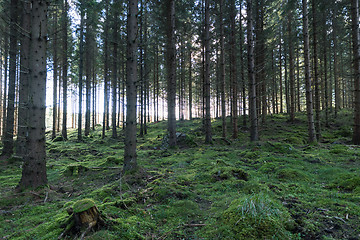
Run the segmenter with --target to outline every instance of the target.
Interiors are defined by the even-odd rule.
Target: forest
[[[137,0],[1,0],[0,8],[0,239],[301,239],[360,239],[360,59],[359,0]]]

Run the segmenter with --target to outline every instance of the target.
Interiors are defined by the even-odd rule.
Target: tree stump
[[[59,236],[59,240],[60,239],[71,233],[76,235],[81,234],[79,239],[84,239],[85,235],[93,229],[97,229],[105,225],[104,221],[94,201],[90,199],[84,199],[76,202],[73,206],[74,207],[67,210],[70,216],[70,217],[65,225],[65,229],[63,233]]]

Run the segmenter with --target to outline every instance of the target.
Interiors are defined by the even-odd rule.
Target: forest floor
[[[306,115],[298,114],[294,123],[289,123],[287,114],[268,116],[266,124],[260,128],[261,141],[250,144],[248,128],[241,128],[237,140],[225,140],[221,138],[221,120],[212,121],[213,144],[205,145],[201,120],[177,122],[177,131],[182,134],[179,138],[179,146],[174,149],[166,149],[166,122],[149,123],[147,135],[138,138],[138,163],[140,170],[136,173],[121,176],[123,157],[123,132],[118,139],[102,138],[100,127],[81,142],[76,141],[76,132],[69,133],[69,141],[47,141],[47,166],[49,186],[35,191],[16,192],[15,188],[21,177],[21,161],[15,157],[0,163],[0,239],[56,239],[64,230],[62,226],[68,217],[67,209],[80,199],[92,198],[106,220],[106,228],[87,234],[87,239],[360,239],[360,148],[351,144],[352,113],[345,110],[338,115],[337,120],[332,120],[329,127],[322,129],[322,137],[318,144],[307,145]]]

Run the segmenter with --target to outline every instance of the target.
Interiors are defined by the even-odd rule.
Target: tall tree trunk
[[[303,20],[303,29],[304,47],[304,51],[305,73],[305,77],[306,99],[307,114],[308,122],[308,134],[309,142],[311,143],[316,142],[315,129],[313,115],[313,106],[312,95],[311,84],[310,63],[309,42],[308,23],[308,19],[307,0],[302,0]]]
[[[29,74],[29,62],[30,40],[31,18],[31,7],[29,2],[24,2],[22,8],[22,21],[21,26],[23,31],[23,35],[21,36],[20,55],[20,79],[19,98],[18,121],[18,130],[16,148],[16,154],[21,157],[24,157],[27,151],[26,146],[26,138],[28,130],[27,124],[28,122],[28,102]]]
[[[230,5],[231,5],[230,16],[230,25],[231,29],[230,40],[230,63],[231,81],[231,85],[232,93],[231,91],[232,115],[231,113],[232,125],[233,131],[232,138],[236,139],[238,136],[238,128],[237,124],[238,118],[238,109],[237,105],[238,101],[238,93],[237,74],[236,47],[236,27],[235,23],[236,15],[236,7],[235,0],[231,0]]]
[[[108,92],[109,72],[109,51],[108,47],[109,41],[108,37],[109,27],[109,16],[110,18],[109,11],[109,0],[106,0],[105,5],[106,3],[105,9],[106,7],[106,16],[104,30],[104,82],[104,106],[103,119],[102,134],[102,138],[105,138],[106,132],[108,128],[108,120],[109,100]]]
[[[33,0],[32,5],[31,20],[32,18],[31,29],[30,52],[30,70],[29,93],[30,98],[29,105],[29,109],[31,109],[31,114],[28,121],[29,127],[27,142],[27,146],[28,150],[25,156],[22,171],[22,176],[18,188],[20,189],[29,188],[35,188],[47,184],[46,165],[46,148],[45,135],[46,85],[46,54],[47,32],[47,12],[48,2],[41,0]]]
[[[78,137],[77,135],[78,140],[82,140],[82,107],[83,87],[83,65],[84,67],[83,60],[83,56],[84,40],[83,42],[84,36],[84,14],[85,16],[84,2],[80,2],[80,14],[81,16],[80,25],[79,54],[79,100],[78,119]]]
[[[86,49],[85,54],[85,70],[86,78],[85,82],[86,86],[86,91],[85,96],[86,94],[85,121],[85,125],[84,136],[88,136],[90,132],[91,112],[91,87],[92,65],[92,58],[95,58],[92,53],[93,34],[92,31],[93,31],[91,23],[91,16],[88,16],[92,13],[90,12],[87,13],[86,23],[85,46]]]
[[[148,113],[148,109],[147,109],[149,105],[148,103],[149,99],[148,95],[149,91],[149,75],[148,62],[147,41],[147,34],[148,36],[147,28],[148,30],[147,21],[147,4],[145,0],[144,24],[144,37],[143,41],[144,47],[143,46],[144,52],[144,99],[144,133],[146,136],[147,132],[147,118],[149,114]]]
[[[115,11],[114,9],[113,30],[113,67],[112,74],[113,74],[111,83],[112,85],[112,138],[117,138],[117,123],[116,125],[117,120],[116,115],[117,107],[117,95],[118,75],[117,77],[118,69],[117,71],[118,65],[118,13],[117,8],[118,6],[116,5],[118,1],[114,1],[114,5]]]
[[[55,11],[53,15],[53,30],[54,34],[53,47],[53,104],[52,129],[52,133],[51,137],[53,140],[56,136],[56,132],[57,122],[58,121],[57,116],[57,111],[58,113],[57,107],[58,107],[57,103],[58,99],[57,97],[58,87],[57,89],[58,81],[57,82],[58,74],[58,55],[57,48],[58,50],[57,41],[58,33],[57,35],[58,19],[57,20],[58,15],[58,11]]]
[[[297,99],[297,106],[298,112],[301,112],[301,106],[300,91],[301,93],[300,86],[300,65],[299,48],[298,46],[296,53],[296,63],[297,67],[296,65],[297,71],[297,87],[296,91]]]
[[[167,41],[166,51],[167,73],[167,86],[168,92],[167,90],[168,98],[168,121],[169,143],[170,147],[176,147],[176,116],[175,112],[176,102],[176,55],[175,50],[176,52],[175,41],[175,0],[167,0],[165,4],[167,11],[166,17],[167,25],[166,33]]]
[[[10,7],[10,34],[9,57],[9,73],[8,96],[7,110],[6,121],[6,125],[3,142],[3,148],[2,155],[10,156],[13,152],[14,142],[13,138],[14,132],[14,124],[15,102],[15,89],[16,75],[17,55],[18,28],[17,30],[18,23],[18,0],[11,0]]]
[[[63,19],[63,24],[62,22],[63,27],[62,32],[63,30],[63,72],[62,76],[63,80],[63,107],[62,136],[64,140],[67,140],[67,101],[68,81],[67,77],[68,73],[68,56],[67,58],[68,52],[68,36],[67,32],[68,28],[68,14],[67,16],[68,8],[68,0],[64,0]]]
[[[317,38],[317,20],[316,15],[317,17],[317,11],[316,0],[312,0],[312,11],[313,19],[312,23],[313,29],[313,51],[314,71],[314,75],[315,95],[315,118],[316,132],[316,136],[317,140],[319,140],[321,135],[321,130],[320,125],[321,127],[320,116],[320,92],[319,87],[318,66],[318,59]]]
[[[7,100],[7,92],[8,80],[7,82],[8,76],[8,57],[9,53],[8,51],[9,41],[8,30],[6,27],[6,32],[4,35],[4,60],[5,58],[4,65],[4,89],[3,100],[1,99],[3,101],[2,108],[2,141],[4,137],[5,136],[6,122],[6,118]]]
[[[242,95],[243,113],[243,124],[244,128],[247,124],[246,115],[246,91],[245,72],[245,65],[243,53],[244,51],[244,39],[242,21],[242,14],[240,10],[240,19],[239,23],[240,31],[239,29],[240,35],[240,41],[239,45],[240,49],[240,60],[241,62],[240,67],[241,69],[240,70],[242,86]],[[225,86],[224,88],[224,93],[225,91]]]
[[[220,79],[221,91],[220,89],[221,95],[221,107],[222,127],[222,137],[225,138],[227,137],[226,115],[226,110],[225,89],[225,59],[224,54],[225,56],[224,36],[224,27],[223,14],[224,0],[220,0],[220,10],[219,14],[220,24]]]
[[[333,34],[333,59],[334,62],[333,67],[334,80],[335,96],[335,117],[337,117],[337,114],[340,108],[340,97],[338,73],[338,58],[337,35],[337,12],[336,5],[333,10],[332,22]]]
[[[188,68],[189,74],[189,86],[188,84],[189,90],[189,119],[192,120],[193,118],[193,110],[192,112],[193,105],[192,100],[193,102],[193,98],[192,81],[192,53],[190,47],[189,50],[189,70]]]
[[[256,84],[255,80],[254,57],[254,39],[253,32],[254,34],[253,24],[252,1],[253,0],[247,0],[247,28],[248,50],[248,67],[249,89],[249,99],[250,121],[250,141],[259,141],[258,130],[257,118],[256,99]]]
[[[279,76],[280,98],[280,113],[283,113],[283,89],[282,72],[282,45],[281,28],[280,31],[280,35],[279,52]]]
[[[295,117],[295,76],[294,57],[294,48],[293,44],[292,27],[292,11],[290,11],[288,15],[288,25],[289,51],[289,67],[290,87],[290,121],[294,123]]]
[[[351,0],[351,8],[352,30],[352,42],[353,52],[354,66],[353,64],[354,70],[354,122],[353,139],[353,143],[360,146],[360,63],[359,40],[359,5],[358,0]]]
[[[205,45],[205,72],[204,87],[205,93],[204,91],[205,103],[205,143],[211,143],[212,141],[211,123],[210,102],[210,37],[209,33],[210,23],[210,7],[209,0],[205,0],[205,31],[204,35]],[[237,127],[237,124],[235,123],[236,127]],[[237,136],[234,135],[236,138]],[[237,128],[236,129],[237,132]]]
[[[136,143],[136,115],[137,93],[136,87],[137,77],[137,36],[138,26],[137,22],[138,8],[138,0],[128,0],[128,8],[127,33],[127,53],[126,86],[127,108],[126,117],[125,138],[124,161],[123,172],[132,171],[136,170],[137,166]]]
[[[323,29],[322,33],[323,37],[323,64],[324,84],[324,92],[325,100],[324,98],[325,104],[325,126],[328,127],[329,125],[329,96],[328,92],[329,90],[328,83],[327,66],[328,62],[327,57],[327,46],[328,48],[327,41],[327,31],[325,27],[326,25],[326,14],[323,14]]]

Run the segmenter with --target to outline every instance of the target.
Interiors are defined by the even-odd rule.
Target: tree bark
[[[256,84],[255,80],[254,57],[254,38],[253,34],[254,32],[253,27],[252,4],[252,0],[247,0],[247,28],[248,50],[248,67],[249,89],[249,99],[250,121],[250,141],[259,141],[258,130],[257,118],[256,99]]]
[[[105,0],[105,8],[106,16],[104,30],[104,82],[104,106],[103,119],[102,134],[102,138],[105,138],[106,132],[108,128],[108,120],[109,100],[108,92],[109,72],[109,45],[108,47],[109,41],[108,37],[109,27],[109,0]]]
[[[19,97],[18,120],[18,130],[16,146],[16,156],[24,157],[27,151],[26,146],[26,138],[28,130],[27,124],[28,122],[28,102],[29,74],[29,63],[30,40],[31,18],[31,7],[29,2],[24,2],[22,8],[22,24],[21,22],[22,32],[20,50],[20,80]]]
[[[47,23],[47,12],[48,2],[41,0],[33,0],[32,5],[31,20],[32,18],[31,28],[30,51],[30,71],[29,94],[30,98],[29,105],[29,109],[31,109],[31,114],[29,114],[29,127],[27,143],[28,150],[24,160],[22,171],[22,176],[18,188],[20,189],[29,188],[35,188],[47,184],[46,163],[45,123],[46,97],[46,75],[47,71],[46,66]]]
[[[321,135],[321,130],[320,125],[321,127],[320,116],[320,92],[319,87],[318,66],[318,59],[317,38],[317,20],[316,15],[317,17],[317,11],[316,0],[312,0],[312,11],[313,19],[312,23],[313,29],[313,51],[314,71],[314,76],[315,96],[315,118],[316,132],[316,136],[317,140],[319,140]]]
[[[138,0],[129,0],[128,3],[127,38],[127,54],[126,75],[126,92],[127,104],[125,135],[124,163],[123,172],[131,171],[136,170],[137,166],[136,143],[136,115],[137,93],[136,87],[137,75],[137,36],[138,26],[137,22],[138,8]]]
[[[230,5],[231,5],[230,16],[230,26],[231,30],[230,37],[230,58],[231,86],[231,102],[232,106],[231,108],[232,112],[231,116],[232,122],[232,127],[233,131],[232,138],[235,139],[238,137],[238,128],[237,124],[238,118],[238,106],[237,108],[238,96],[237,72],[236,45],[236,37],[235,39],[236,31],[235,19],[236,17],[236,9],[235,0],[231,0]]]
[[[116,5],[118,1],[115,0],[113,4],[114,4],[113,34],[113,66],[112,74],[113,74],[111,83],[112,85],[112,138],[117,138],[117,123],[116,125],[117,120],[116,115],[117,107],[117,95],[118,75],[118,69],[117,71],[118,65],[118,14],[117,5]]]
[[[335,117],[337,117],[337,114],[340,108],[340,93],[339,88],[338,69],[338,58],[337,54],[338,49],[337,45],[337,12],[336,5],[333,10],[332,22],[333,34],[333,58],[334,63],[333,66],[334,81],[335,95]]]
[[[58,15],[58,11],[55,11],[53,15],[53,30],[54,34],[53,47],[53,104],[52,129],[52,133],[51,137],[53,140],[56,136],[56,130],[58,118],[57,117],[58,107],[57,103],[58,99],[57,97],[58,87],[57,89],[58,81],[57,82],[58,74],[58,55],[57,48],[58,50],[57,41],[58,33],[57,35],[58,19],[57,20]]]
[[[84,17],[85,13],[84,6],[83,7],[84,3],[82,0],[80,3],[80,14],[81,16],[80,25],[79,54],[79,100],[78,119],[78,137],[77,135],[78,140],[82,140],[82,107],[83,87],[83,66],[84,66],[83,62],[83,58],[84,52],[83,54],[84,43],[83,38],[84,40]]]
[[[210,36],[209,32],[210,24],[210,7],[209,0],[205,0],[205,34],[204,38],[205,42],[205,72],[204,87],[205,93],[204,91],[205,103],[205,143],[211,143],[212,141],[211,123],[210,102]],[[237,126],[236,122],[235,125]],[[236,130],[237,132],[237,127]]]
[[[175,50],[176,52],[175,41],[175,0],[167,0],[165,4],[165,8],[167,12],[166,17],[167,26],[166,33],[166,42],[167,40],[166,49],[167,75],[168,111],[168,121],[169,143],[170,147],[176,147],[176,115],[175,113],[176,101],[176,55]]]
[[[220,89],[221,95],[221,108],[222,128],[222,137],[225,138],[227,137],[226,115],[226,109],[225,88],[225,59],[224,54],[225,56],[224,36],[224,25],[223,14],[224,0],[220,0],[220,10],[219,14],[220,22],[220,79],[221,91]]]
[[[358,0],[351,0],[351,8],[352,30],[352,41],[354,65],[353,64],[354,72],[354,122],[353,139],[353,143],[360,146],[360,63],[359,40],[359,5]]]
[[[62,28],[63,34],[63,72],[62,76],[63,80],[63,107],[62,132],[62,136],[64,140],[67,140],[67,101],[68,81],[67,77],[68,73],[68,61],[67,57],[68,53],[68,36],[67,32],[68,28],[68,14],[67,16],[68,8],[68,4],[67,0],[64,0],[63,19],[63,30]]]
[[[304,51],[305,73],[305,77],[306,99],[307,114],[308,122],[308,139],[310,143],[312,143],[316,142],[315,130],[313,114],[313,105],[312,96],[311,83],[310,64],[309,43],[308,23],[308,19],[307,0],[302,0],[303,20],[303,25]]]
[[[13,152],[14,142],[14,123],[15,101],[15,92],[16,76],[17,54],[18,28],[17,30],[18,22],[18,0],[11,0],[10,7],[10,33],[9,56],[9,75],[7,107],[6,123],[6,127],[4,129],[3,148],[2,155],[10,156]]]
[[[295,76],[294,57],[294,48],[293,44],[292,27],[292,11],[290,11],[288,15],[288,26],[289,50],[289,67],[290,87],[290,121],[294,123],[295,117]]]
[[[95,58],[92,53],[93,34],[92,31],[93,31],[92,26],[92,11],[88,10],[85,25],[86,23],[85,46],[86,49],[85,54],[85,59],[86,89],[86,99],[85,120],[85,125],[84,136],[88,136],[90,132],[91,112],[91,92],[92,62],[91,58]]]

